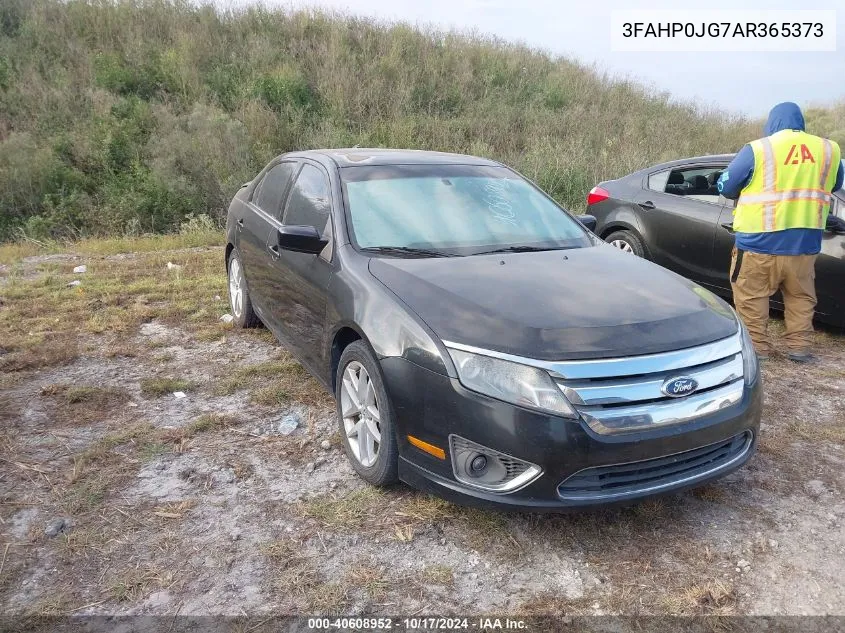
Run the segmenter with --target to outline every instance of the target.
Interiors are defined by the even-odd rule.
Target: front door
[[[292,226],[313,226],[330,242],[319,255],[280,250],[276,244],[277,232],[270,236],[268,246],[273,273],[269,287],[268,306],[273,314],[276,333],[313,373],[323,374],[325,361],[323,357],[327,296],[332,270],[331,262],[333,245],[331,217],[332,197],[328,175],[321,166],[306,162],[291,187],[282,218],[282,224]]]

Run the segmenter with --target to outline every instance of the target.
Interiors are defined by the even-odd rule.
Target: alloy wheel
[[[634,251],[630,243],[629,243],[624,240],[618,239],[610,242],[611,245],[625,252],[634,254]]]
[[[243,311],[244,299],[243,295],[244,291],[243,274],[239,259],[233,258],[230,263],[229,278],[229,290],[231,307],[235,317],[240,318]]]
[[[348,364],[343,372],[341,395],[341,410],[345,432],[353,455],[365,467],[371,467],[376,462],[381,441],[381,432],[379,408],[376,393],[369,374],[361,363],[354,361]]]

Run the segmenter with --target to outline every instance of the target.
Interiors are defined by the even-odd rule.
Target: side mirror
[[[594,232],[597,226],[597,220],[595,216],[586,214],[576,216],[576,219],[585,227],[589,230]]]
[[[283,250],[313,254],[319,254],[329,241],[321,237],[319,232],[314,226],[282,226],[278,232],[278,247]]]

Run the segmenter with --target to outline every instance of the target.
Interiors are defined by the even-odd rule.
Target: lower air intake
[[[623,464],[593,467],[582,470],[570,476],[557,487],[560,498],[575,501],[603,501],[631,497],[654,492],[680,485],[690,484],[713,475],[738,463],[747,455],[751,447],[753,436],[749,430],[723,442],[659,458]]]

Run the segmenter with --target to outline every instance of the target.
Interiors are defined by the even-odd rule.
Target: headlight
[[[540,410],[564,417],[577,418],[577,413],[554,382],[548,373],[539,368],[449,348],[449,351],[456,366],[460,382],[469,389],[517,405]]]
[[[748,331],[743,322],[737,317],[741,333],[742,352],[743,364],[743,372],[746,384],[752,384],[757,377],[758,371],[758,358]]]

